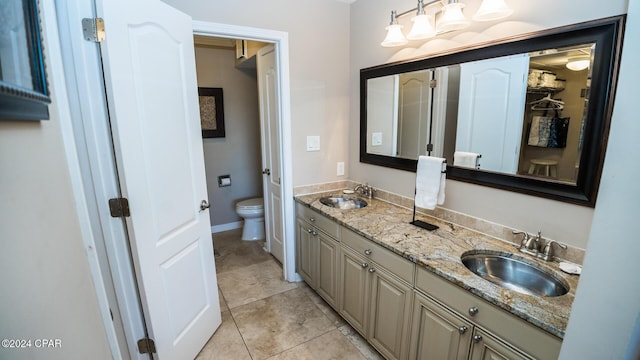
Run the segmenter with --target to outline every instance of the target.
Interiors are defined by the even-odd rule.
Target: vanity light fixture
[[[457,2],[457,0],[449,0],[449,3],[444,6],[442,10],[442,15],[437,25],[438,32],[442,33],[452,31],[459,30],[468,27],[471,23],[465,16],[462,10],[465,6],[465,4]]]
[[[436,36],[435,19],[435,12],[427,14],[425,12],[422,0],[418,0],[417,12],[416,16],[411,19],[413,25],[411,30],[407,37],[410,40],[418,40],[430,38]]]
[[[478,10],[472,19],[476,21],[491,21],[501,19],[509,16],[514,12],[506,4],[504,0],[483,0]]]
[[[572,58],[569,58],[567,63],[566,66],[567,68],[573,71],[580,71],[584,70],[588,68],[590,64],[590,59],[585,57],[576,57]]]
[[[431,38],[438,34],[462,29],[470,25],[471,21],[466,18],[462,10],[466,5],[456,0],[434,0],[430,1],[425,4],[422,0],[418,0],[417,7],[398,14],[394,9],[391,13],[391,23],[386,27],[387,35],[381,45],[384,47],[392,47],[405,45],[410,40],[419,40]],[[511,15],[513,11],[506,5],[505,0],[482,0],[480,7],[472,20],[481,21],[491,21],[501,19]],[[416,12],[412,19],[413,25],[409,34],[405,37],[402,31],[403,26],[398,23],[397,18]],[[439,18],[435,20],[439,12]]]
[[[397,23],[396,12],[394,9],[391,13],[391,23],[385,28],[388,32],[387,35],[381,44],[384,47],[392,47],[405,45],[408,41],[405,37],[402,31],[403,26]]]

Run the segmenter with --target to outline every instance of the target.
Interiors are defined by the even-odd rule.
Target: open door
[[[275,258],[284,263],[283,223],[282,195],[281,180],[282,174],[281,167],[279,118],[280,114],[278,97],[279,89],[276,54],[274,45],[268,45],[259,50],[257,56],[257,70],[259,93],[259,104],[260,112],[263,172],[264,176],[263,183],[266,236],[267,248]]]
[[[157,358],[163,360],[193,359],[221,323],[208,209],[198,103],[191,18],[159,1],[96,0],[96,13],[104,20],[106,35],[101,47],[109,112],[122,196],[128,199],[131,213],[126,222],[149,337],[154,340]]]

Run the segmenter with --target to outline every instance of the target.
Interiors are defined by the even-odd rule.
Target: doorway
[[[261,128],[262,158],[262,183],[265,213],[266,250],[272,253],[283,265],[283,277],[289,281],[300,281],[299,277],[295,272],[294,242],[292,241],[294,233],[294,216],[293,202],[285,199],[293,199],[291,146],[290,106],[288,68],[288,35],[282,32],[260,29],[216,24],[194,21],[194,36],[198,43],[216,42],[212,39],[244,40],[246,42],[257,42],[269,45],[261,47],[256,55],[258,66],[262,63],[264,76],[260,77],[261,72],[257,71],[259,88]],[[227,213],[234,211],[233,207],[227,205]],[[219,230],[229,230],[223,227]]]
[[[142,314],[135,292],[136,285],[135,278],[129,259],[130,254],[127,248],[123,229],[112,224],[121,220],[109,218],[109,214],[103,215],[103,209],[98,220],[102,224],[102,228],[113,232],[102,237],[94,235],[92,241],[96,242],[96,250],[106,252],[88,260],[92,265],[101,269],[92,275],[96,283],[98,300],[102,304],[101,309],[113,354],[120,352],[123,356],[127,353],[133,358],[140,358],[134,343],[143,333]],[[283,198],[293,199],[293,190],[291,182],[291,152],[289,102],[287,33],[273,32],[257,29],[234,30],[225,25],[205,23],[193,24],[193,28],[205,32],[211,31],[216,35],[244,37],[250,37],[254,34],[266,34],[269,41],[279,44],[278,51],[284,60],[281,65],[286,71],[282,71],[282,125],[283,183],[284,187]],[[88,53],[93,60],[96,56],[96,45],[86,42],[74,27],[85,14],[80,15],[78,11],[71,11],[68,3],[61,1],[58,24],[71,24],[62,31],[70,40],[63,45],[72,48],[64,53],[65,62],[69,64],[70,82],[76,79],[99,79],[100,67],[80,56],[74,56],[78,52]],[[86,127],[100,126],[92,123],[103,121],[103,117],[97,116],[96,112],[106,112],[99,98],[92,95],[93,91],[80,91],[86,89],[100,89],[99,85],[90,87],[79,81],[77,87],[69,87],[77,90],[78,94],[73,100],[79,107],[72,112],[87,112],[82,117]],[[83,142],[87,144],[89,156],[95,155],[99,157],[109,153],[98,146],[103,144],[90,137],[95,134],[108,138],[108,131],[98,128],[92,134],[79,132],[77,143]],[[288,241],[283,264],[284,278],[290,281],[298,281],[295,272],[293,249],[293,241]],[[108,170],[94,168],[92,164],[81,162],[80,171],[97,180],[110,181]],[[95,188],[86,189],[87,197],[94,196],[99,199],[107,197],[107,190]],[[293,201],[283,203],[285,219],[293,219]],[[284,234],[291,240],[293,233],[293,220],[286,220]],[[122,319],[122,325],[113,324],[113,314]],[[105,273],[114,279],[114,284],[107,283]],[[85,181],[77,174],[72,174],[79,183]],[[91,8],[92,1],[80,2]],[[119,309],[122,315],[118,316],[116,312],[109,312],[115,309]],[[99,206],[87,201],[87,207]],[[126,344],[121,338],[126,336]],[[116,185],[117,181],[111,181]]]

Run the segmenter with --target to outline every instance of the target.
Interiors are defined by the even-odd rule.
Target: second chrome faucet
[[[356,192],[362,195],[362,196],[366,196],[367,198],[372,199],[374,194],[376,191],[374,188],[367,183],[363,184],[359,184],[354,187],[354,192]]]

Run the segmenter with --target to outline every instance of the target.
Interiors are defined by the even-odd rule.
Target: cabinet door
[[[338,286],[339,260],[338,256],[339,250],[339,243],[329,236],[322,233],[318,233],[317,238],[317,247],[318,275],[316,285],[316,290],[332,307],[337,308],[338,292]]]
[[[313,231],[312,227],[306,222],[299,218],[297,219],[296,248],[297,265],[296,263],[297,271],[309,286],[315,289],[316,286],[315,281],[315,272],[316,262],[315,258],[316,254],[315,248],[316,244],[315,238],[312,233]]]
[[[473,342],[469,359],[472,360],[530,360],[533,359],[511,348],[491,335],[475,327],[473,335]]]
[[[461,360],[467,358],[472,337],[473,325],[425,296],[415,293],[414,300],[414,306],[413,321],[411,333],[410,354],[409,358],[413,360]]]
[[[371,306],[368,331],[370,343],[388,359],[404,359],[407,355],[407,348],[413,292],[412,288],[392,276],[382,268],[376,268],[373,264],[368,271],[371,277]]]
[[[339,304],[339,312],[353,327],[366,338],[366,325],[368,281],[367,270],[369,265],[365,259],[343,246],[340,252],[340,290],[341,294]]]

